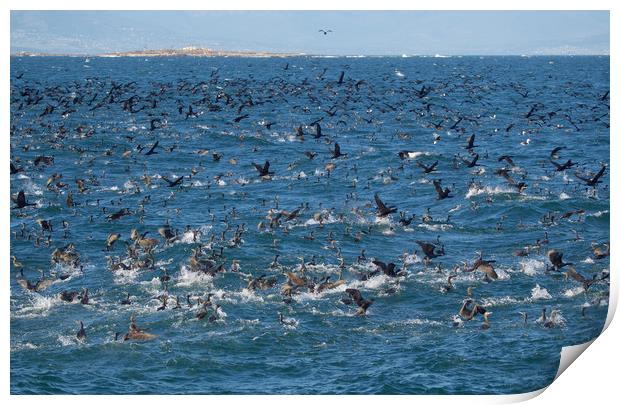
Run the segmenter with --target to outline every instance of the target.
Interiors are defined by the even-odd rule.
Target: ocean
[[[609,56],[462,57],[127,58],[75,57],[11,57],[11,70],[11,194],[23,191],[29,206],[11,209],[11,253],[18,263],[10,269],[10,388],[12,394],[505,394],[529,392],[550,385],[557,371],[561,347],[596,339],[606,321],[609,290],[609,257],[595,257],[592,247],[608,243],[610,237],[609,172]],[[149,340],[124,340],[133,315],[137,326],[156,336]],[[458,313],[465,299],[474,300],[481,312],[468,322]],[[363,315],[347,289],[355,289],[371,303]],[[418,241],[432,244],[446,254],[427,259]],[[560,251],[568,265],[554,271],[548,251]],[[375,197],[398,211],[379,217]],[[396,276],[385,273],[372,260],[395,264]],[[79,260],[51,260],[55,249]],[[543,308],[554,323],[536,323]],[[451,192],[440,200],[433,181]],[[606,164],[597,184],[585,184]],[[114,232],[121,238],[107,248],[106,239]],[[174,235],[167,240],[157,232],[164,226]],[[60,298],[63,291],[78,296],[70,302]],[[139,244],[150,238],[156,246],[150,250]],[[87,337],[76,338],[81,320]],[[582,279],[566,277],[571,266]],[[333,158],[336,142],[344,156]],[[258,171],[268,161],[268,177]],[[569,159],[576,165],[557,171]],[[491,278],[480,270],[492,266]],[[88,303],[79,303],[88,288]],[[208,316],[196,318],[203,306]],[[50,230],[36,220],[50,221]],[[474,270],[478,257],[486,262]]]

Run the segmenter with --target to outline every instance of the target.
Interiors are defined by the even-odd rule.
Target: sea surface
[[[11,209],[11,251],[19,265],[10,264],[10,385],[12,394],[504,394],[528,392],[550,385],[557,371],[561,348],[597,338],[607,316],[609,257],[595,259],[591,245],[609,242],[610,221],[609,186],[609,57],[516,57],[190,58],[11,57],[11,161],[19,171],[11,176],[11,194],[23,190],[30,207]],[[586,292],[580,281],[565,277],[568,265],[554,272],[546,253],[554,248],[587,280],[597,277]],[[466,322],[457,314],[470,288],[471,298],[488,312],[488,329],[481,314]],[[133,315],[138,326],[157,336],[149,341],[123,340]],[[132,229],[158,242],[150,253],[137,247],[133,259],[127,255],[137,242],[129,237]],[[480,270],[470,271],[479,255],[492,264],[498,278],[488,282]],[[79,263],[53,263],[51,252],[62,247],[79,255]],[[417,240],[444,246],[445,255],[426,260]],[[351,287],[373,302],[364,316],[345,290]],[[289,272],[307,280],[288,297],[281,293]],[[218,272],[195,271],[190,264],[192,255],[215,262]],[[61,291],[76,291],[81,297],[88,288],[89,303],[61,301]],[[371,261],[393,262],[400,276],[390,278]],[[399,211],[379,218],[374,195]],[[262,275],[277,282],[272,287],[252,289],[249,281]],[[451,196],[440,200],[432,181],[441,179]],[[591,178],[605,164],[607,168],[593,188],[577,177]],[[315,293],[326,276],[345,283]],[[556,321],[548,327],[536,322],[543,309]],[[268,159],[271,176],[261,177],[252,163],[263,165]],[[157,231],[166,224],[177,236],[168,242]],[[466,148],[473,133],[477,166],[467,167],[474,155]],[[562,164],[569,159],[577,165],[558,172],[551,161]],[[195,317],[210,293],[207,317]],[[117,232],[121,238],[108,249],[105,238]],[[437,161],[436,171],[426,174],[419,164],[429,165]],[[131,213],[116,219],[109,216],[125,208]],[[37,220],[51,221],[52,231],[43,229]],[[336,142],[345,156],[332,158]],[[496,172],[505,167],[513,184]],[[40,280],[38,292],[23,287]],[[86,338],[75,337],[83,321]],[[509,154],[514,166],[498,158]],[[451,273],[453,289],[444,291]],[[47,165],[38,156],[54,156]],[[120,304],[129,294],[131,305]],[[122,261],[126,269],[111,266]]]

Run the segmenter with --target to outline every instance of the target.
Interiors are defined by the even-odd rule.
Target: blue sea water
[[[21,287],[19,269],[10,265],[11,394],[342,394],[506,394],[532,391],[550,385],[557,370],[561,347],[585,342],[599,335],[607,315],[608,279],[593,284],[586,293],[578,282],[546,269],[548,250],[557,249],[586,279],[609,271],[609,258],[593,259],[591,244],[609,241],[609,167],[594,189],[573,175],[595,173],[609,161],[609,57],[534,57],[370,58],[130,58],[12,57],[11,62],[11,160],[25,171],[11,175],[11,194],[21,191],[37,206],[11,210],[11,253],[23,264],[23,278],[34,281],[41,276],[55,281],[37,293]],[[111,270],[107,259],[124,262],[132,228],[158,240],[152,269]],[[280,291],[288,271],[300,275],[300,257],[304,257],[309,280],[329,275],[334,282],[341,272],[346,284],[317,294],[302,287],[286,304]],[[213,276],[190,271],[189,259],[200,244],[206,255],[223,250],[224,271]],[[454,322],[469,287],[476,302],[489,311],[489,329],[482,329],[482,316],[455,326]],[[360,276],[376,270],[370,258],[407,266],[404,277],[375,276],[362,281]],[[82,267],[51,263],[52,251],[73,242]],[[355,288],[373,302],[365,316],[356,315],[357,307],[343,303],[346,288]],[[122,341],[132,314],[139,325],[157,336],[149,342]],[[198,297],[207,298],[221,307],[217,322],[196,319]],[[493,262],[498,279],[487,283],[480,271],[465,272],[479,255]],[[438,241],[447,253],[425,264],[417,241]],[[543,308],[560,312],[563,321],[550,329],[535,322]],[[266,290],[247,289],[249,275],[276,277],[278,284]],[[63,302],[58,293],[89,288],[90,304]],[[300,208],[299,217],[270,228],[270,212]],[[528,187],[521,193],[495,172],[504,166]],[[465,145],[473,133],[480,166],[468,168],[460,158],[472,159]],[[399,211],[385,218],[377,218],[374,194]],[[550,150],[563,145],[554,162],[572,161],[578,165],[558,173],[550,161]],[[169,245],[156,231],[167,222],[180,236]],[[438,178],[454,197],[438,200],[432,183]],[[262,164],[269,159],[271,179],[261,179],[251,163]],[[168,308],[158,311],[165,291],[162,268],[168,272]],[[418,164],[438,161],[437,171],[425,175]],[[113,221],[106,216],[126,207],[133,213]],[[113,231],[122,238],[108,251],[106,238]],[[400,212],[417,215],[409,225],[399,224]],[[40,155],[54,156],[53,165],[33,164]],[[458,266],[451,291],[443,292],[449,274]],[[170,187],[161,177],[172,179],[185,176],[180,186]],[[335,141],[347,156],[331,159]],[[315,139],[313,122],[320,119],[323,137]],[[52,233],[43,230],[36,219],[52,221]],[[76,339],[80,320],[85,324],[86,340]],[[231,240],[237,229],[244,229],[237,247]],[[122,104],[136,94],[131,112]],[[497,159],[510,154],[515,167]],[[80,192],[75,179],[83,179],[87,190]],[[530,245],[528,256],[513,255]],[[157,140],[156,154],[145,155]],[[76,206],[65,204],[70,191]],[[129,293],[132,305],[119,304]],[[301,125],[305,136],[297,137],[295,128]],[[564,213],[576,210],[584,211],[562,219]],[[357,263],[362,248],[368,260]],[[402,160],[397,152],[414,151]],[[271,267],[275,254],[281,266]],[[46,186],[53,173],[62,174]],[[230,271],[234,259],[240,271]],[[185,304],[188,293],[195,306]],[[179,295],[181,308],[173,309]],[[526,325],[520,312],[529,314]],[[312,160],[304,152],[317,152]]]

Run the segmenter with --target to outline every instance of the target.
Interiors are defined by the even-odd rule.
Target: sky
[[[609,11],[11,11],[11,52],[35,52],[88,54],[149,49],[178,48],[193,46],[224,50],[244,50],[332,55],[464,55],[609,54],[610,32]],[[327,35],[320,34],[319,29],[333,30]]]

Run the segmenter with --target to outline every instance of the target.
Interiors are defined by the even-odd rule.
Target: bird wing
[[[433,180],[433,183],[436,191],[439,196],[441,196],[443,194],[443,190],[439,181],[435,180]]]
[[[387,264],[378,260],[373,260],[372,263],[379,267],[385,272],[387,269]]]
[[[286,274],[290,282],[291,282],[297,286],[301,286],[305,284],[305,282],[300,278],[293,273],[291,272],[287,272]]]
[[[26,204],[26,200],[24,191],[22,190],[18,192],[17,199],[17,204],[18,206],[22,206]]]
[[[585,283],[587,280],[572,267],[571,267],[567,270],[566,274],[567,276],[572,278],[577,281],[583,283]]]
[[[23,279],[19,279],[18,281],[17,279],[18,284],[23,288],[29,290],[31,289],[30,282],[29,284],[28,280]]]
[[[158,139],[155,143],[147,153],[152,153],[157,146],[158,146],[159,142]]]
[[[349,288],[344,291],[349,294],[353,300],[357,303],[358,301],[362,299],[360,291],[356,289]]]
[[[574,175],[576,177],[581,180],[586,182],[590,182],[591,179],[584,177],[579,174],[575,172]]]
[[[38,280],[34,288],[34,291],[38,292],[43,290],[50,286],[53,282],[55,280],[49,279],[42,279]]]
[[[468,142],[468,147],[471,148],[473,147],[474,142],[475,138],[475,134],[473,134],[469,137]]]
[[[503,171],[499,174],[503,177],[508,181],[508,183],[512,185],[516,183],[515,182],[512,178],[508,173],[507,171]]]
[[[550,154],[550,157],[553,157],[556,153],[562,149],[564,149],[564,147],[560,146],[561,147],[557,147],[552,150]]]
[[[606,166],[603,166],[600,170],[592,179],[593,182],[596,182],[604,173],[606,169]]]
[[[381,213],[389,211],[385,205],[381,200],[379,197],[378,193],[375,193],[374,197],[376,204],[378,208]]]
[[[434,251],[434,245],[431,244],[426,242],[420,241],[416,241],[416,242],[421,248],[426,255],[429,256],[433,255]]]
[[[479,266],[478,269],[479,270],[483,271],[489,278],[493,279],[497,279],[499,277],[498,276],[494,269],[492,265],[486,263]]]
[[[288,214],[286,220],[284,221],[288,221],[293,219],[297,217],[300,211],[300,208],[297,208],[292,212]]]

